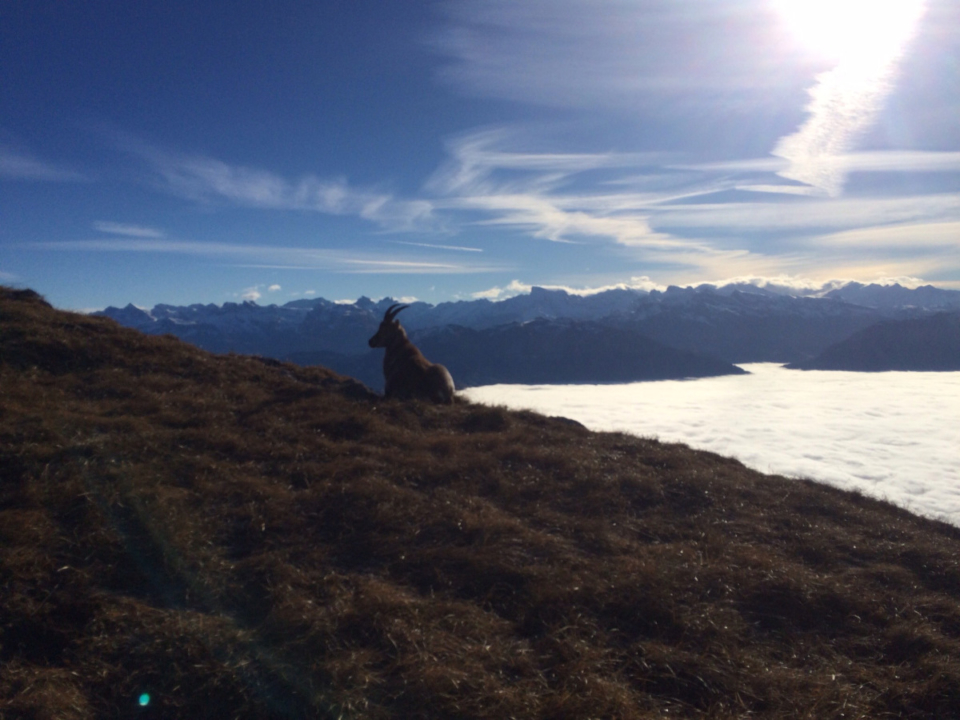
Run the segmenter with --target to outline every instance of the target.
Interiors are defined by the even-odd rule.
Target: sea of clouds
[[[777,364],[746,364],[749,375],[690,380],[647,382],[617,385],[498,385],[467,389],[462,393],[474,402],[528,409],[578,420],[592,430],[622,431],[667,442],[680,442],[735,458],[762,472],[815,479],[844,489],[856,489],[905,507],[914,512],[960,525],[960,372],[940,373],[885,372],[869,373],[788,370]]]

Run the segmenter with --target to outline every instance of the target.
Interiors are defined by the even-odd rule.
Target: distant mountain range
[[[774,362],[801,364],[812,361],[831,347],[882,321],[919,320],[942,311],[960,312],[960,292],[926,286],[914,289],[851,283],[818,295],[794,295],[744,284],[722,286],[672,287],[663,292],[620,289],[584,296],[540,288],[504,301],[473,300],[437,304],[414,302],[399,318],[428,357],[449,367],[459,387],[500,382],[545,383],[580,382],[613,382],[700,376],[739,372],[731,363]],[[375,302],[365,297],[350,305],[317,298],[264,307],[252,302],[181,306],[159,305],[148,311],[129,305],[124,308],[107,307],[101,314],[150,334],[171,334],[207,350],[250,354],[307,364],[321,364],[380,388],[382,351],[370,351],[366,345],[393,299]]]

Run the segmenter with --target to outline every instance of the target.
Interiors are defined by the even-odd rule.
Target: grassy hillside
[[[55,311],[30,291],[0,290],[0,718],[667,718],[960,717],[960,529],[915,517],[893,506],[807,482],[765,476],[716,455],[618,434],[595,434],[562,420],[462,403],[450,408],[382,401],[355,383],[324,370],[206,353],[169,337],[147,337],[103,319]]]

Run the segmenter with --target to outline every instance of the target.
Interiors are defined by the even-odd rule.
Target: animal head
[[[406,334],[399,322],[395,317],[399,312],[410,306],[394,303],[386,312],[375,335],[369,339],[368,343],[371,348],[381,347],[385,347],[394,339],[399,336],[406,337]]]

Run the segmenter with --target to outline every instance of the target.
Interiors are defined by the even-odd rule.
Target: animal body
[[[419,398],[442,404],[452,404],[455,387],[451,375],[443,365],[431,363],[408,338],[404,329],[394,317],[409,305],[393,304],[386,312],[377,332],[368,342],[370,348],[385,347],[383,366],[385,381],[384,395],[389,398]]]

